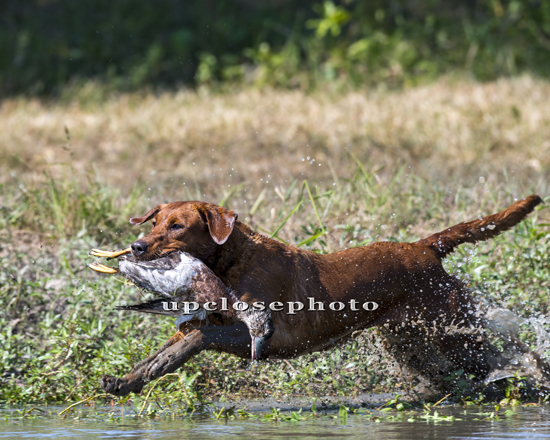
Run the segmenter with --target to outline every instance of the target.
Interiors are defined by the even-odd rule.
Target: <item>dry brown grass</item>
[[[319,92],[310,96],[298,91],[251,90],[222,95],[184,91],[175,94],[119,96],[101,104],[72,103],[63,104],[21,100],[4,100],[0,108],[0,155],[4,158],[1,169],[4,181],[8,170],[23,174],[36,172],[43,168],[55,172],[71,159],[77,170],[88,170],[95,165],[102,176],[113,182],[131,182],[138,178],[148,180],[152,169],[161,175],[186,179],[194,175],[201,181],[226,181],[233,167],[246,180],[289,176],[329,177],[328,161],[338,170],[342,163],[347,164],[346,151],[353,151],[361,160],[392,165],[398,162],[407,163],[419,174],[446,176],[450,170],[496,170],[506,166],[519,171],[530,169],[536,172],[550,168],[550,112],[548,108],[550,84],[528,77],[486,83],[464,83],[450,84],[444,80],[432,85],[394,93],[362,91],[341,96]],[[70,152],[65,149],[65,125],[71,133]],[[300,159],[308,157],[315,158],[314,166]]]

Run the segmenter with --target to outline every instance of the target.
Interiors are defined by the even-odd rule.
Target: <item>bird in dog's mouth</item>
[[[254,308],[243,302],[201,261],[184,252],[176,251],[159,258],[147,261],[137,261],[131,254],[131,249],[111,252],[94,249],[89,254],[97,257],[114,258],[118,259],[118,269],[95,262],[87,265],[96,272],[111,274],[120,272],[132,283],[141,288],[156,294],[160,298],[133,305],[117,306],[114,310],[125,310],[164,315],[176,317],[176,326],[179,330],[180,324],[192,320],[206,320],[208,315],[215,312],[242,321],[247,325],[252,340],[251,347],[251,360],[260,359],[263,343],[272,336],[274,329],[270,309],[261,310]],[[189,303],[198,303],[199,307],[190,309]],[[212,311],[214,302],[218,307]],[[224,303],[228,306],[220,308]],[[208,302],[210,307],[204,307]]]

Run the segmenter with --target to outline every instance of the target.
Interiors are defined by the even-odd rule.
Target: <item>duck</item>
[[[178,331],[181,324],[193,320],[205,321],[209,315],[215,312],[230,318],[235,318],[246,324],[251,337],[251,360],[259,360],[263,344],[275,333],[270,309],[266,308],[255,308],[240,300],[231,288],[227,287],[202,261],[183,251],[175,251],[153,260],[137,261],[128,249],[113,252],[93,249],[89,255],[110,259],[117,258],[118,268],[107,266],[96,261],[87,265],[94,271],[109,274],[121,273],[128,281],[140,288],[153,293],[157,298],[137,304],[116,306],[113,310],[119,310],[162,315],[174,317]],[[190,308],[190,303],[197,303],[198,307]]]

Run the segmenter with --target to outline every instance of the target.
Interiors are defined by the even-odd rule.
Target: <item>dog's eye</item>
[[[176,223],[170,225],[170,227],[171,230],[178,230],[183,229],[183,226],[179,224],[174,224]]]
[[[155,228],[156,224],[156,222],[152,222],[152,227]]]

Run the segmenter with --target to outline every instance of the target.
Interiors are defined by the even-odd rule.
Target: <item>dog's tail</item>
[[[543,202],[539,196],[535,195],[531,195],[515,203],[501,212],[473,221],[460,223],[450,228],[415,242],[435,249],[441,259],[443,258],[454,250],[458,246],[463,243],[474,243],[489,239],[513,227],[526,217],[539,204]]]

